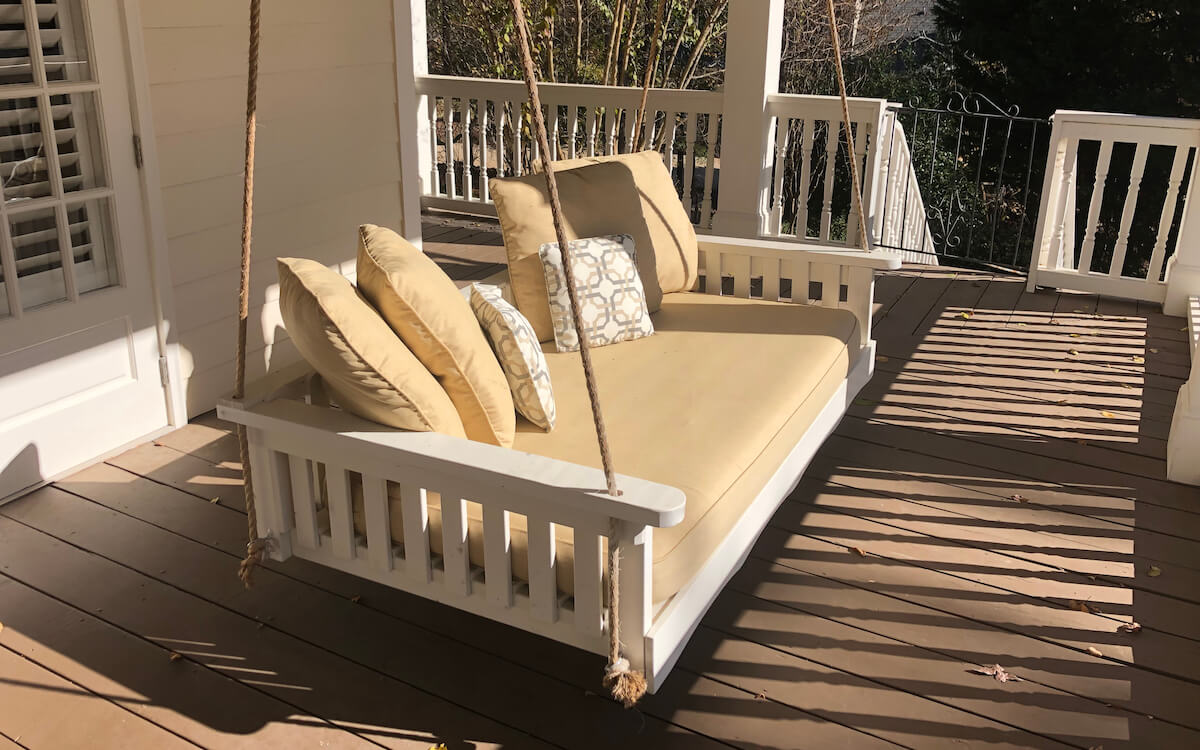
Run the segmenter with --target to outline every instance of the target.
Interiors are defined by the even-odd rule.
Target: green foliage
[[[1195,0],[1012,0],[1003,3],[974,0],[938,0],[935,10],[942,38],[952,46],[959,77],[966,88],[987,94],[998,101],[1019,104],[1027,115],[1047,116],[1057,109],[1087,109],[1153,115],[1200,116],[1200,3]]]

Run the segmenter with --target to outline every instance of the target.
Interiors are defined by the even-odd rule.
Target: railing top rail
[[[1146,116],[1129,114],[1068,110],[1057,110],[1050,118],[1057,124],[1085,124],[1103,126],[1142,127],[1150,129],[1163,129],[1200,131],[1200,119]]]
[[[840,97],[788,94],[773,94],[768,96],[766,109],[769,116],[780,117],[804,117],[825,120],[841,120],[843,115]],[[876,121],[883,117],[887,103],[884,99],[863,98],[855,97],[848,100],[851,119],[857,121]]]
[[[527,99],[526,84],[519,80],[482,78],[436,75],[417,76],[416,87],[418,94],[522,101]],[[597,102],[612,102],[624,106],[636,106],[640,105],[641,87],[608,86],[589,84],[547,83],[538,84],[543,100],[560,104],[577,102],[582,105]],[[651,88],[649,94],[650,106],[666,103],[685,111],[720,111],[724,100],[723,92],[687,89]]]

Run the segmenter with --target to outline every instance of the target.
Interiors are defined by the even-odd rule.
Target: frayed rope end
[[[238,574],[239,578],[247,589],[252,588],[254,569],[261,564],[271,545],[271,540],[267,537],[259,537],[248,542],[246,556],[240,563]]]
[[[626,708],[632,708],[641,698],[645,694],[647,687],[645,678],[642,674],[631,670],[628,659],[620,658],[607,667],[603,681],[606,688],[610,690],[612,697],[617,700]]]

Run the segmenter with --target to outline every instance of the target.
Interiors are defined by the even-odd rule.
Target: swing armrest
[[[569,525],[579,523],[602,530],[615,520],[643,526],[670,527],[682,521],[686,496],[678,488],[618,474],[619,497],[608,496],[602,470],[437,433],[401,431],[364,420],[348,413],[288,399],[271,400],[252,405],[226,398],[218,406],[218,416],[258,432],[257,443],[275,452],[331,463],[361,474],[453,494],[486,506],[493,499],[510,511],[533,514]]]

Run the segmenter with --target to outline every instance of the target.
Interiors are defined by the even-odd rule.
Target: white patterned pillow
[[[475,283],[471,286],[470,305],[486,334],[506,376],[517,411],[538,427],[547,430],[553,428],[556,418],[556,410],[548,367],[536,335],[530,323],[515,307],[505,300],[499,287]]]
[[[625,234],[568,241],[568,253],[572,264],[582,321],[591,346],[602,346],[652,335],[653,331],[642,283],[637,270],[635,251],[632,238]],[[539,253],[544,269],[556,344],[559,351],[574,351],[579,349],[579,336],[573,320],[560,251],[556,242],[540,245]]]

